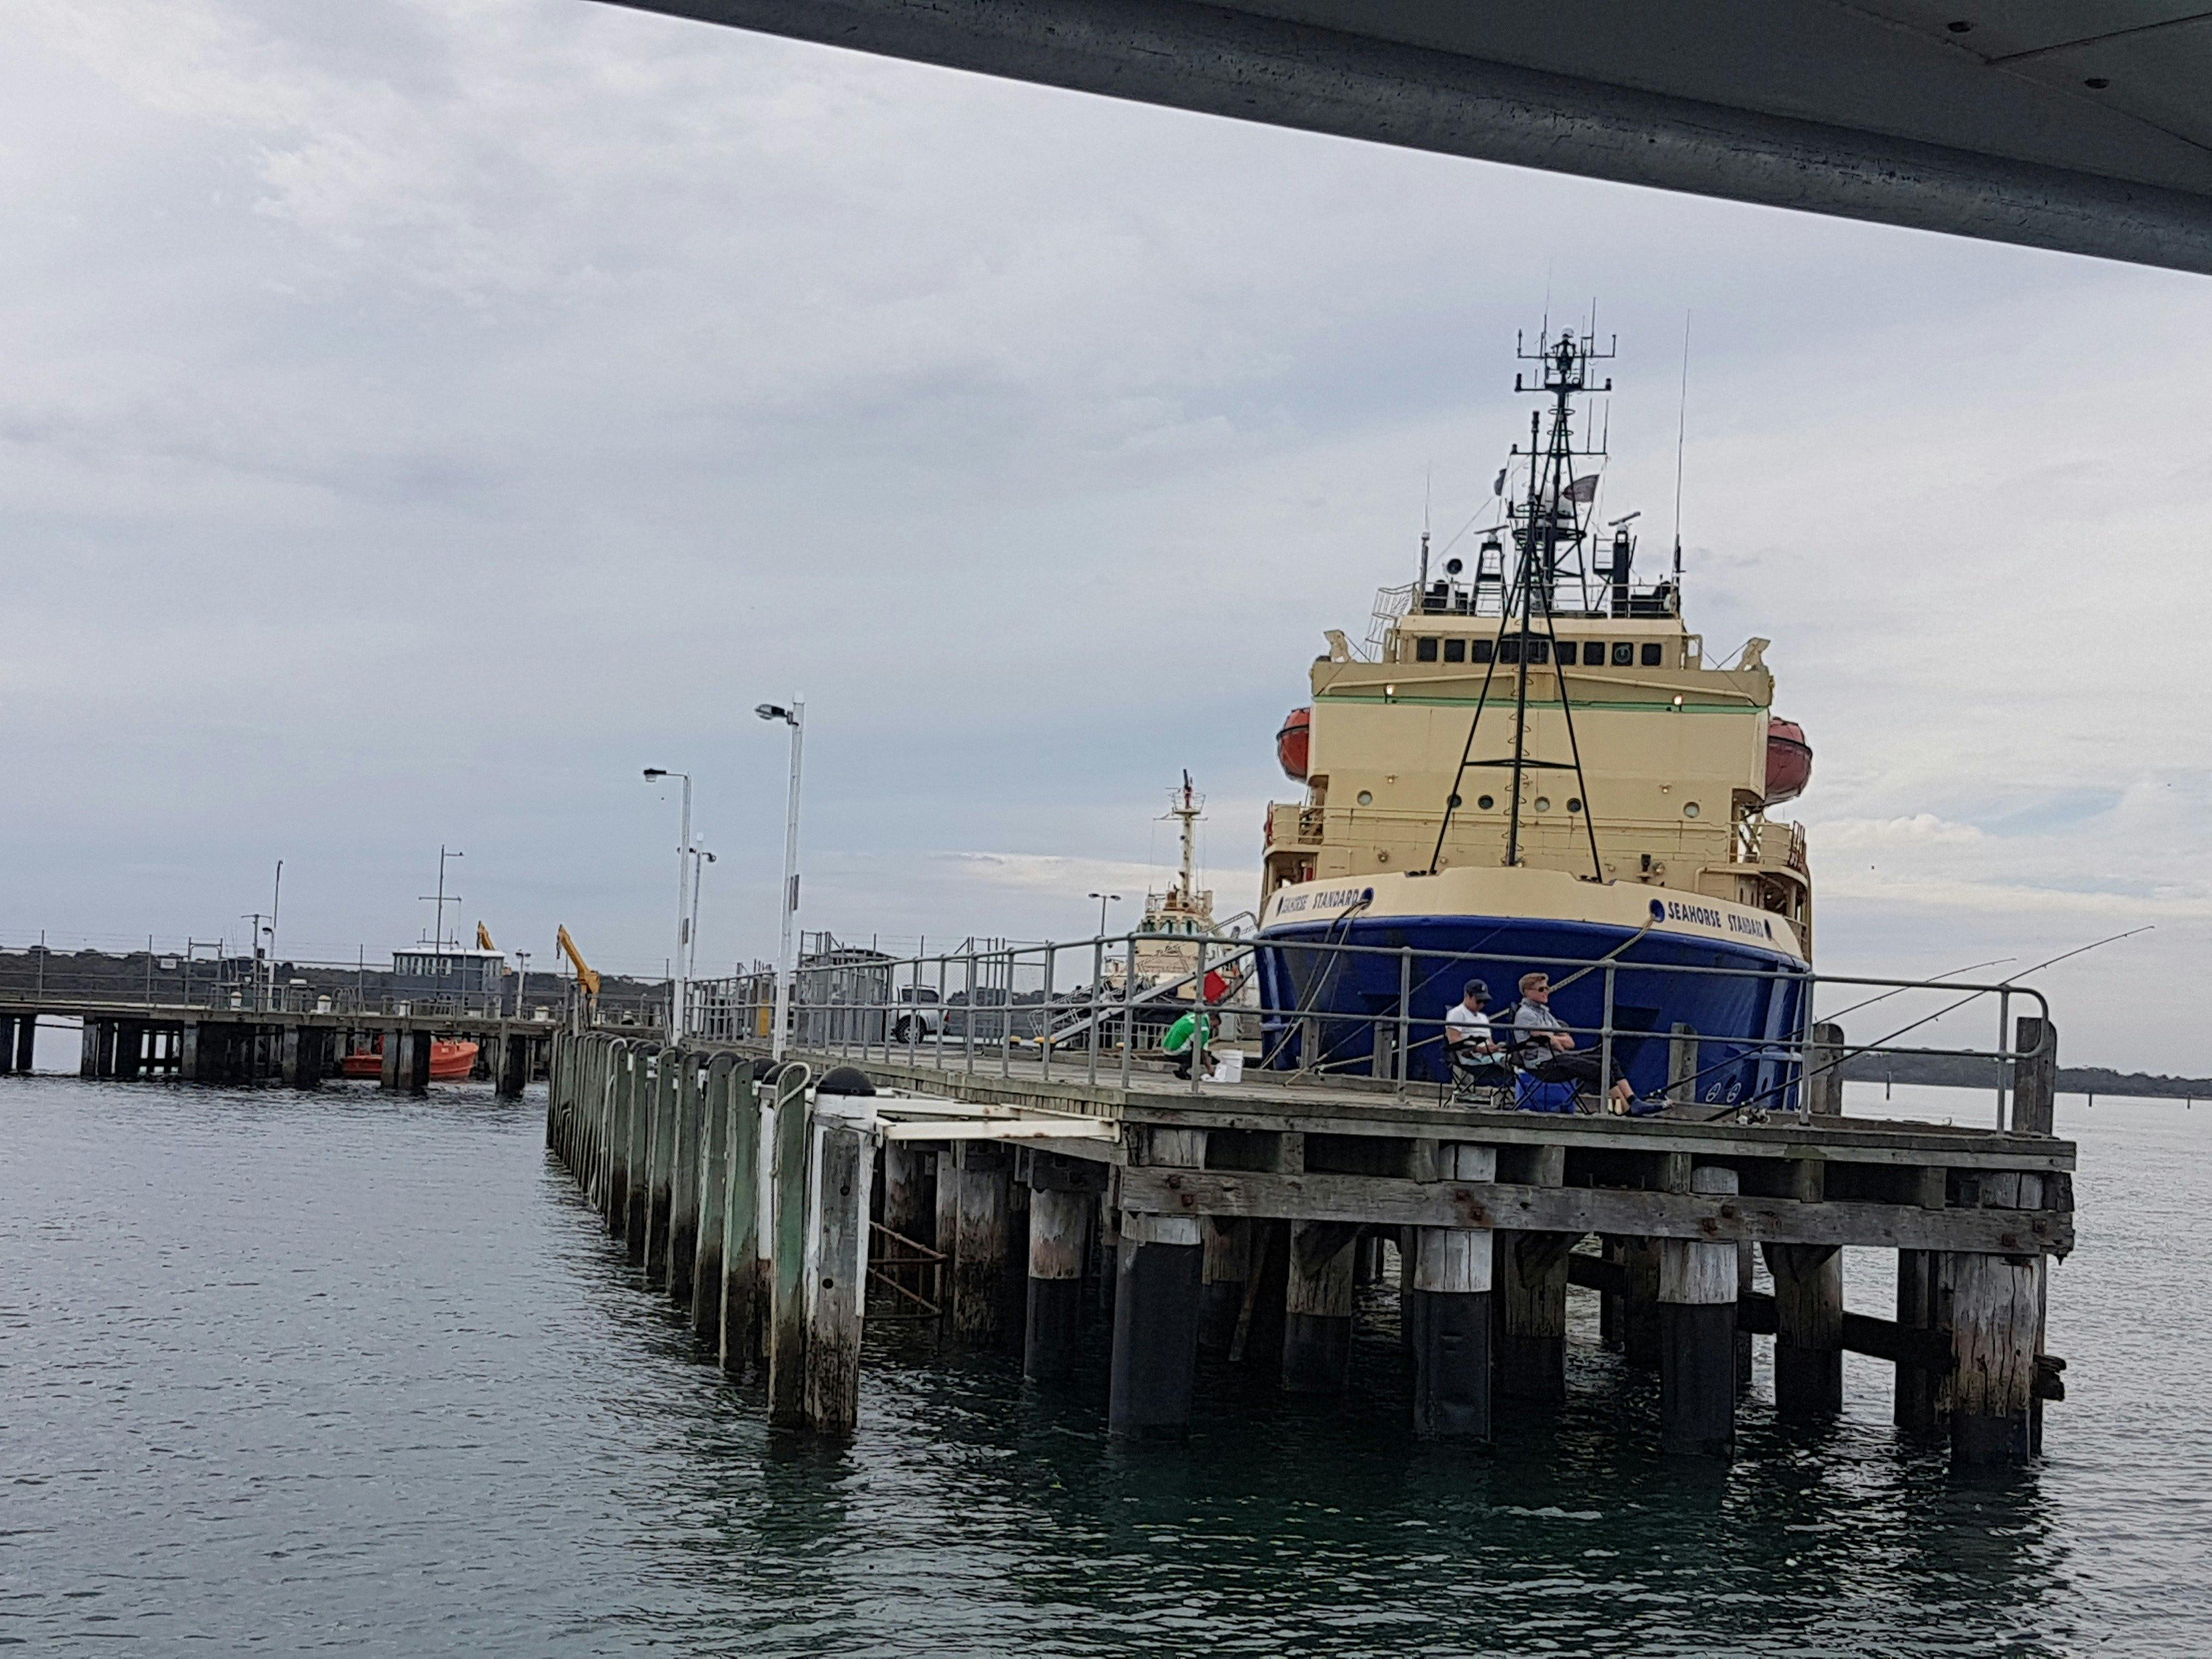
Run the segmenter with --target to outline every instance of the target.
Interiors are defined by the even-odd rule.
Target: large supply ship
[[[1515,388],[1543,399],[1497,483],[1496,522],[1480,536],[1472,570],[1455,556],[1433,571],[1425,534],[1416,580],[1381,592],[1364,649],[1334,629],[1310,672],[1311,697],[1278,735],[1279,757],[1304,799],[1269,806],[1259,934],[1269,1066],[1444,1077],[1439,1022],[1470,977],[1487,981],[1497,1016],[1510,1013],[1523,972],[1551,975],[1553,1012],[1610,1051],[1639,1094],[1770,1102],[1791,1086],[1787,1044],[1798,1036],[1813,925],[1809,867],[1802,829],[1768,816],[1808,782],[1812,754],[1799,727],[1772,714],[1775,684],[1760,638],[1717,660],[1684,619],[1679,538],[1656,580],[1638,580],[1634,514],[1604,522],[1598,506],[1604,447],[1578,424],[1595,365],[1613,355],[1589,333],[1571,331],[1540,338]]]

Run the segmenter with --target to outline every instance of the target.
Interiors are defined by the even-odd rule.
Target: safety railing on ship
[[[1995,1095],[1996,1127],[2007,1127],[2015,1067],[2042,1058],[2051,1039],[2048,1006],[2040,992],[2018,982],[1819,974],[1804,968],[1657,962],[1628,954],[1642,932],[1606,954],[1577,957],[1285,938],[1238,939],[1138,932],[1081,939],[902,957],[842,949],[834,962],[800,964],[793,980],[787,1039],[797,1049],[865,1062],[876,1058],[938,1072],[1132,1083],[1168,1058],[1161,1041],[1188,1015],[1196,1042],[1215,1058],[1240,1053],[1254,1075],[1279,1081],[1350,1081],[1401,1097],[1444,1097],[1456,1087],[1445,1056],[1447,1013],[1470,978],[1491,981],[1495,1036],[1508,1046],[1520,975],[1542,970],[1557,994],[1596,982],[1570,1000],[1588,1013],[1560,1027],[1578,1048],[1595,1050],[1601,1079],[1622,1075],[1681,1107],[1808,1115],[1827,1089],[1840,1092],[1845,1066],[1863,1075],[1871,1056],[1933,1062]],[[773,1032],[775,975],[767,971],[692,984],[685,1030],[705,1041],[768,1042]],[[1758,1009],[1722,1030],[1665,1017],[1672,1009]],[[1994,1015],[1995,1042],[1932,1042],[1932,1038]],[[1194,1056],[1186,1086],[1196,1093],[1214,1076]],[[1852,1041],[1838,1024],[1848,1015],[1880,1035]],[[2034,1042],[2024,1045],[2014,1015],[2037,1018]]]

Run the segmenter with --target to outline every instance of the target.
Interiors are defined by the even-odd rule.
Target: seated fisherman
[[[1516,1056],[1520,1066],[1542,1083],[1571,1083],[1595,1092],[1603,1083],[1601,1056],[1597,1052],[1579,1050],[1571,1032],[1548,1006],[1550,990],[1547,975],[1540,971],[1524,975],[1519,982],[1522,1000],[1511,1017]],[[1627,1112],[1634,1102],[1633,1091],[1615,1064],[1610,1083],[1612,1110]]]
[[[1444,1015],[1443,1038],[1455,1089],[1511,1086],[1511,1067],[1502,1046],[1496,1041],[1486,1009],[1490,997],[1486,981],[1473,978],[1465,983],[1462,1002],[1453,1006]]]
[[[1211,1018],[1205,1015],[1185,1012],[1169,1027],[1162,1040],[1162,1051],[1176,1058],[1175,1073],[1179,1079],[1190,1079],[1194,1060],[1202,1066],[1210,1061]]]

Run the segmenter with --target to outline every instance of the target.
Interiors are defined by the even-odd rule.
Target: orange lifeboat
[[[1304,781],[1309,775],[1311,707],[1302,707],[1291,711],[1277,735],[1276,742],[1279,762],[1286,775],[1293,781]]]
[[[1794,722],[1770,716],[1764,805],[1772,806],[1797,798],[1808,785],[1814,755],[1801,726]]]
[[[473,1042],[438,1039],[432,1042],[429,1073],[431,1081],[465,1081],[471,1076],[480,1046]],[[381,1041],[370,1050],[345,1055],[341,1062],[343,1073],[345,1077],[374,1079],[380,1077],[382,1066]]]

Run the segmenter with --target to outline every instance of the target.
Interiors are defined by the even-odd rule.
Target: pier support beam
[[[29,1073],[34,1069],[35,1044],[39,1017],[34,1010],[23,1014],[17,1022],[15,1033],[15,1068],[18,1073]]]
[[[2046,1258],[1958,1252],[1947,1255],[1953,1364],[1948,1407],[1953,1466],[1967,1468],[2022,1464],[2036,1453],[2033,1424],[2037,1356],[2042,1352]],[[2031,1210],[2043,1207],[2044,1176],[2030,1173],[1987,1171],[1976,1182],[1982,1208]]]
[[[1420,1437],[1483,1441],[1491,1436],[1492,1289],[1495,1247],[1491,1234],[1480,1229],[1415,1228],[1408,1291],[1401,1304],[1414,1370],[1413,1428]],[[1438,1179],[1489,1182],[1496,1178],[1497,1152],[1492,1148],[1448,1143],[1437,1151]]]
[[[623,1228],[628,1259],[632,1266],[641,1269],[645,1264],[650,1211],[652,1131],[659,1088],[653,1069],[653,1051],[641,1048],[633,1050],[627,1158],[628,1177]]]
[[[1128,1437],[1178,1437],[1188,1430],[1194,1385],[1203,1243],[1198,1218],[1130,1212],[1121,1217],[1115,1280],[1109,1420],[1110,1433]],[[1158,1165],[1195,1169],[1204,1167],[1206,1134],[1203,1130],[1155,1129],[1146,1134],[1146,1162]]]
[[[18,1069],[15,1062],[18,1026],[23,1021],[35,1017],[28,1015],[21,1016],[0,1014],[0,1073],[11,1073]]]
[[[1895,1310],[1896,1323],[1909,1329],[1933,1332],[1948,1329],[1947,1256],[1938,1251],[1900,1249],[1898,1252],[1898,1286]],[[1897,1426],[1914,1435],[1931,1436],[1942,1431],[1948,1407],[1948,1377],[1945,1372],[1899,1361],[1895,1369],[1893,1420]],[[1917,1171],[1916,1202],[1922,1208],[1942,1209],[1948,1203],[1946,1171],[1931,1166]]]
[[[428,1031],[387,1030],[382,1033],[380,1086],[386,1089],[416,1094],[428,1092],[432,1037]]]
[[[1352,1334],[1357,1224],[1346,1222],[1297,1221],[1291,1228],[1281,1382],[1285,1393],[1320,1395],[1340,1392],[1347,1382]]]
[[[647,1151],[648,1206],[643,1269],[647,1287],[665,1290],[669,1283],[669,1252],[676,1147],[681,1105],[680,1056],[674,1048],[663,1048],[657,1058]]]
[[[520,1098],[525,1091],[531,1068],[532,1039],[520,1036],[507,1036],[495,1038],[494,1078],[495,1096],[503,1098]]]
[[[1844,1307],[1842,1256],[1838,1248],[1769,1243],[1763,1251],[1774,1282],[1778,1318],[1774,1387],[1777,1416],[1784,1419],[1811,1419],[1840,1414],[1843,1406],[1843,1331]],[[1790,1165],[1789,1197],[1802,1201],[1821,1202],[1825,1192],[1824,1164],[1818,1159],[1800,1159]]]
[[[1500,1231],[1496,1234],[1498,1312],[1496,1388],[1501,1396],[1549,1403],[1565,1400],[1565,1358],[1568,1256],[1578,1237],[1574,1234],[1553,1231]],[[1565,1148],[1559,1145],[1515,1149],[1522,1168],[1514,1172],[1528,1185],[1556,1188],[1564,1184]]]
[[[1008,1266],[1012,1153],[1002,1146],[983,1141],[962,1141],[953,1148],[958,1172],[955,1246],[952,1254],[952,1330],[957,1338],[980,1346],[995,1345],[1009,1339],[1013,1326],[1009,1314],[1014,1304]]]
[[[609,1045],[611,1073],[608,1102],[608,1144],[606,1158],[605,1219],[608,1231],[616,1238],[628,1239],[630,1188],[631,1117],[637,1064],[635,1048],[626,1040],[617,1040]]]
[[[769,1413],[772,1426],[800,1427],[806,1424],[805,1354],[808,1319],[805,1259],[809,1221],[808,1188],[812,1123],[805,1097],[811,1068],[800,1062],[787,1062],[776,1075],[772,1176],[774,1206],[767,1230],[770,1248],[768,1324]]]
[[[82,1079],[98,1079],[105,1074],[103,1062],[109,1033],[106,1022],[90,1017],[82,1019],[79,1074]]]
[[[282,1038],[281,1078],[285,1085],[296,1089],[312,1089],[320,1086],[326,1067],[325,1045],[330,1034],[322,1029],[301,1024],[285,1026]]]
[[[688,1306],[693,1294],[700,1201],[700,1162],[704,1109],[702,1068],[696,1055],[679,1050],[675,1056],[676,1102],[672,1139],[671,1204],[666,1283],[670,1294],[681,1305]]]
[[[869,1187],[875,1159],[868,1131],[824,1110],[814,1127],[811,1251],[807,1256],[805,1414],[807,1426],[825,1434],[849,1434],[856,1423],[868,1237]]]
[[[1246,1298],[1251,1240],[1255,1231],[1254,1224],[1243,1218],[1206,1217],[1202,1221],[1203,1244],[1200,1346],[1204,1352],[1226,1354],[1231,1348]]]
[[[892,1141],[885,1144],[883,1152],[884,1174],[883,1224],[889,1231],[919,1243],[933,1246],[936,1234],[934,1209],[929,1204],[931,1154],[910,1143]]]
[[[750,1061],[740,1061],[730,1073],[729,1122],[725,1181],[722,1301],[720,1319],[720,1362],[725,1372],[740,1375],[761,1349],[760,1330],[767,1300],[762,1261],[763,1115],[755,1068]]]
[[[1733,1242],[1711,1243],[1668,1238],[1660,1243],[1661,1447],[1664,1454],[1727,1459],[1732,1457],[1737,1389],[1735,1345],[1738,1279],[1737,1249]],[[1708,1195],[1734,1195],[1739,1188],[1734,1170],[1704,1166],[1690,1173],[1688,1191]]]
[[[1024,1352],[1024,1374],[1031,1380],[1048,1382],[1065,1380],[1073,1370],[1080,1334],[1085,1245],[1093,1224],[1092,1195],[1083,1173],[1044,1153],[1032,1157],[1029,1182],[1028,1251]]]
[[[690,1299],[694,1332],[708,1341],[718,1345],[724,1294],[724,1256],[727,1208],[727,1176],[732,1075],[738,1062],[733,1054],[716,1054],[706,1067],[702,1103],[697,1182],[698,1208],[692,1255],[693,1266]]]

